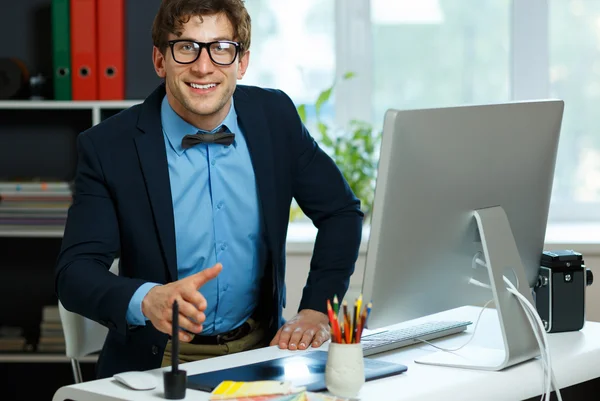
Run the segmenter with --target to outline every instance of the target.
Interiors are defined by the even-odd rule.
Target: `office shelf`
[[[0,113],[3,111],[27,111],[28,113],[33,113],[51,110],[56,111],[73,111],[84,112],[89,116],[91,125],[95,125],[114,114],[144,101],[142,100],[104,101],[71,101],[37,100],[19,100],[15,101],[0,101]],[[28,119],[27,124],[33,121]],[[63,123],[66,120],[62,119]]]
[[[67,101],[45,100],[2,100],[0,103],[0,109],[92,109],[96,108],[101,109],[108,108],[113,109],[117,108],[122,109],[128,108],[143,101],[141,100],[105,101]]]
[[[71,182],[74,178],[77,162],[77,136],[82,132],[121,111],[141,102],[132,100],[122,101],[20,101],[0,101],[0,181],[16,180],[59,181]],[[57,305],[54,283],[54,269],[64,231],[64,225],[0,225],[0,247],[2,255],[0,261],[2,302],[19,305],[19,308],[4,308],[0,316],[0,325],[21,327],[28,344],[36,344],[41,334],[42,310],[45,305]],[[38,372],[39,376],[48,379],[39,388],[27,389],[31,394],[25,396],[21,388],[12,389],[22,399],[48,399],[59,386],[72,383],[72,374],[68,358],[65,354],[32,352],[0,352],[0,371],[12,384],[22,372]],[[84,374],[88,379],[93,378],[98,355],[91,355],[80,360],[85,363]]]
[[[30,352],[26,353],[0,353],[0,363],[57,363],[70,362],[70,358],[69,358],[63,354],[49,354],[43,353]],[[98,355],[89,355],[78,360],[82,363],[94,363],[98,360]]]
[[[8,180],[73,181],[77,163],[76,139],[80,133],[123,110],[143,101],[162,80],[156,74],[150,58],[153,47],[149,31],[161,0],[143,0],[144,7],[139,7],[140,1],[126,1],[125,42],[125,100],[111,101],[53,101],[54,68],[52,58],[51,0],[21,0],[17,2],[0,1],[0,15],[11,16],[3,19],[3,27],[12,35],[3,48],[3,57],[20,59],[31,76],[42,75],[46,82],[35,92],[49,100],[0,99],[0,181]],[[38,341],[43,306],[57,304],[54,283],[54,269],[64,230],[62,226],[14,226],[0,225],[0,295],[0,300],[5,306],[0,313],[0,325],[22,328],[29,345]],[[64,355],[29,352],[17,353],[0,353],[0,375],[2,382],[1,401],[49,400],[60,386],[73,384],[73,377],[68,358]],[[83,377],[88,380],[95,378],[95,356],[84,358],[88,363],[82,364]],[[34,385],[23,386],[23,377],[33,378]],[[32,94],[25,89],[21,97],[28,97]]]

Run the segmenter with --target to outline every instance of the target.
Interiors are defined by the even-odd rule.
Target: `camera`
[[[582,254],[571,250],[559,250],[555,251],[544,251],[542,255],[541,260],[538,280],[535,286],[535,300],[538,313],[548,333],[578,331],[583,327],[585,320],[585,299],[586,287],[593,283],[593,275],[591,270],[586,268]]]

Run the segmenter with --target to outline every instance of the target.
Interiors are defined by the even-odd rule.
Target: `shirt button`
[[[219,202],[217,206],[217,209],[221,209],[223,206],[224,205],[223,202]]]
[[[227,248],[227,244],[222,244],[221,246],[221,250],[225,250]]]
[[[153,355],[157,355],[158,353],[158,347],[155,345],[153,345],[152,348],[152,353]]]
[[[212,164],[213,166],[216,164],[216,160],[212,160],[211,162],[211,166]]]

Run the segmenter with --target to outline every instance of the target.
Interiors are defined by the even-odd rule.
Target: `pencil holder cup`
[[[364,366],[362,344],[358,343],[354,344],[341,344],[332,342],[329,346],[328,355],[325,372],[325,380],[327,388],[334,395],[345,398],[353,398],[357,396],[361,388],[365,382]]]

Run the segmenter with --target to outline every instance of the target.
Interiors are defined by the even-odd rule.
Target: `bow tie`
[[[183,149],[187,149],[195,145],[202,143],[212,143],[221,144],[227,146],[231,145],[234,142],[235,134],[228,132],[223,132],[227,129],[223,125],[219,131],[212,134],[202,133],[191,134],[185,135],[183,139],[181,144]]]

